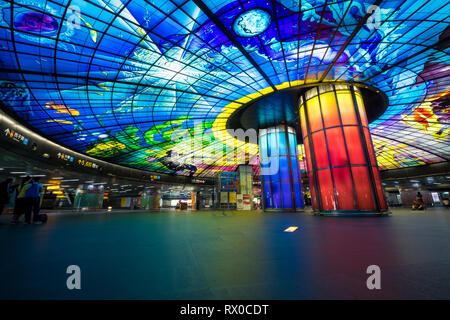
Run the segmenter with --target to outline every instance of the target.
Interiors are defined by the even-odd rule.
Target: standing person
[[[421,193],[419,192],[417,192],[416,200],[421,201],[423,201],[423,198]]]
[[[11,178],[7,178],[7,179],[0,183],[0,215],[2,214],[4,207],[8,202],[9,204],[10,197],[11,185],[13,181],[13,179]]]
[[[25,213],[26,216],[30,214],[26,212],[31,209],[29,205],[30,203],[29,199],[26,198],[26,193],[30,185],[31,179],[28,175],[27,177],[23,178],[21,184],[17,187],[16,194],[16,198],[13,218],[11,222],[13,224],[17,224],[21,214]],[[27,216],[25,219],[25,223],[30,225],[30,222],[27,222]]]
[[[41,191],[43,187],[43,183],[40,183],[40,179],[39,177],[35,177],[31,182],[31,183],[26,193],[26,198],[28,198],[30,208],[25,212],[29,214],[29,217],[25,216],[25,220],[29,222],[30,222],[31,218],[31,213],[33,213],[33,223],[37,224],[41,224],[42,223],[39,218],[40,200]]]

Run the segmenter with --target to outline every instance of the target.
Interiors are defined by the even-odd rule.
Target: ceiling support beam
[[[275,92],[277,90],[273,83],[270,79],[256,62],[245,49],[237,40],[230,30],[227,28],[225,26],[220,20],[206,5],[202,0],[192,0],[208,17],[220,30],[242,54],[253,66],[263,77],[266,81],[272,88]]]
[[[353,39],[367,22],[367,21],[372,14],[373,13],[366,13],[366,14],[361,21],[356,27],[354,30],[341,47],[341,48],[336,55],[323,74],[320,78],[319,82],[323,82],[330,71],[333,68],[337,61],[350,43]],[[372,5],[379,6],[382,2],[382,0],[378,0]]]

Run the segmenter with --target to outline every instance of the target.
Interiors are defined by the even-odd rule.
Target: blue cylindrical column
[[[265,210],[286,210],[295,211],[304,207],[300,173],[297,152],[297,142],[295,130],[291,127],[284,125],[281,125],[259,130],[259,155],[261,184],[263,193],[262,198]]]

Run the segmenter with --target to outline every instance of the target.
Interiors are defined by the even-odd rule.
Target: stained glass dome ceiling
[[[70,148],[114,163],[152,171],[170,172],[166,157],[176,154],[185,165],[176,169],[178,174],[213,175],[220,171],[235,170],[235,160],[224,159],[220,152],[233,153],[233,148],[227,143],[223,125],[231,111],[248,101],[276,90],[318,82],[343,81],[366,83],[383,91],[389,99],[389,106],[383,115],[370,125],[380,169],[390,169],[446,161],[450,158],[449,96],[450,91],[449,24],[450,3],[446,1],[366,1],[274,0],[270,1],[176,0],[116,0],[56,1],[16,0],[0,2],[0,44],[1,54],[0,98],[5,106],[37,131]],[[201,161],[190,161],[190,154],[208,153]],[[187,136],[194,133],[195,149],[189,148]],[[244,152],[243,146],[237,145],[238,154]]]

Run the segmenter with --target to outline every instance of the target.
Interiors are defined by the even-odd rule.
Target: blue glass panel
[[[282,189],[282,194],[283,204],[283,208],[293,208],[292,203],[291,190],[291,186],[290,182],[283,182],[281,183]]]
[[[288,157],[280,157],[279,160],[280,181],[289,181],[290,179],[290,173],[289,168]]]
[[[268,152],[269,156],[275,155],[276,156],[278,156],[279,155],[277,133],[269,133],[267,136],[268,141],[267,139],[269,154]]]
[[[262,135],[259,140],[260,156],[264,158],[267,158],[268,156],[268,148],[267,139],[267,135]]]
[[[271,188],[270,183],[264,183],[264,195],[265,207],[268,208],[272,208],[271,190]]]
[[[278,157],[269,157],[270,163],[268,166],[270,174],[270,177],[272,181],[280,181],[280,176],[279,178],[280,170],[280,158]]]
[[[272,182],[271,185],[272,196],[273,202],[273,207],[271,207],[275,209],[279,208],[282,208],[281,191],[280,183],[278,182]]]
[[[287,144],[286,137],[284,132],[280,133],[278,133],[278,145],[279,155],[282,156],[287,155]]]
[[[300,182],[298,183],[294,182],[294,187],[295,197],[296,207],[299,208],[303,208],[304,206],[304,200],[303,195],[301,191],[301,186]]]
[[[291,157],[292,176],[293,181],[300,181],[301,179],[299,172],[298,161],[296,157]]]
[[[289,138],[290,153],[292,156],[297,155],[297,142],[296,135],[290,132],[288,136]]]

